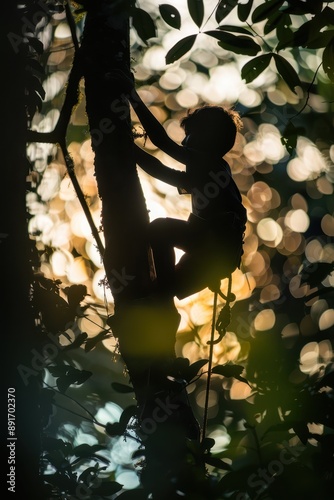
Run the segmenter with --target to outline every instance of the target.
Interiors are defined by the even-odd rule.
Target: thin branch
[[[68,151],[64,140],[60,144],[63,154],[66,167],[72,182],[80,203],[90,227],[92,234],[96,241],[101,257],[104,253],[104,247],[99,234],[97,227],[96,227],[92,216],[83,193],[80,186],[74,171],[74,166],[73,161]]]
[[[43,384],[52,390],[56,393],[65,397],[75,403],[88,414],[91,418],[87,420],[91,421],[92,418],[93,423],[97,424],[98,425],[102,425],[103,427],[103,424],[101,424],[96,420],[95,416],[80,403],[73,398],[67,394],[63,393],[51,386],[45,382]],[[81,415],[75,414],[79,416]]]
[[[307,96],[304,104],[300,110],[290,119],[290,121],[294,119],[301,114],[306,107],[307,107],[310,97],[310,92],[312,87],[314,83],[319,70],[322,65],[322,62],[320,62],[313,76],[312,80],[309,85],[307,89]]]
[[[219,6],[223,0],[219,0],[218,2],[212,11],[203,25],[202,24],[201,30],[203,30],[206,25],[209,21]]]
[[[75,51],[79,51],[79,44],[78,39],[76,33],[76,26],[69,3],[70,2],[66,2],[65,7],[66,16],[68,24],[70,29],[71,35],[75,49]]]
[[[106,425],[99,422],[95,420],[93,421],[89,418],[83,415],[82,415],[75,411],[65,407],[57,403],[53,403],[55,406],[68,412],[83,419],[100,426],[106,429]]]

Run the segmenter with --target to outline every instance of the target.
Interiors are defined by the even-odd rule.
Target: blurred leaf
[[[33,48],[38,55],[42,55],[43,53],[44,47],[42,42],[36,38],[34,37],[27,37],[29,45]]]
[[[34,72],[41,76],[43,76],[45,73],[43,66],[35,59],[31,57],[27,59],[27,67],[33,71]]]
[[[334,262],[330,263],[320,262],[313,262],[311,263],[307,261],[303,266],[299,273],[301,277],[301,284],[309,283],[310,287],[312,288],[320,285],[323,280],[333,272],[334,268]]]
[[[128,393],[133,393],[134,391],[133,387],[120,383],[116,382],[112,382],[111,385],[112,387],[116,392],[125,394]]]
[[[71,367],[66,374],[61,376],[57,379],[56,384],[60,392],[66,392],[70,385],[76,384],[77,385],[81,385],[92,376],[92,372],[84,370],[79,370]]]
[[[251,38],[248,36],[236,36],[230,33],[224,32],[222,27],[218,30],[213,30],[205,32],[204,33],[209,36],[213,37],[219,40],[219,45],[226,50],[231,51],[235,53],[247,55],[254,55],[258,53],[261,49],[259,45]]]
[[[121,414],[119,422],[124,428],[125,429],[129,422],[131,418],[135,416],[137,412],[137,408],[135,405],[131,405],[129,406],[123,410],[122,414]]]
[[[94,487],[94,495],[99,495],[103,497],[113,495],[120,491],[123,487],[124,486],[118,483],[119,482],[111,481],[105,481],[101,483],[96,487]]]
[[[326,47],[323,53],[322,59],[323,63],[323,68],[329,79],[333,82],[334,82],[334,39],[333,37]]]
[[[99,470],[98,466],[93,466],[95,467],[89,467],[83,471],[79,477],[78,476],[78,480],[79,484],[81,482],[87,485],[89,485],[97,476],[99,472]]]
[[[71,453],[72,449],[72,445],[68,442],[63,441],[65,440],[55,438],[50,436],[42,436],[42,447],[43,451],[45,451],[50,452],[55,450],[59,450],[64,454],[62,455],[66,456]]]
[[[146,43],[148,39],[152,38],[156,36],[156,30],[155,25],[151,17],[145,10],[135,7],[131,11],[132,20],[132,24],[141,39]]]
[[[163,4],[159,5],[159,11],[162,18],[168,25],[176,29],[180,29],[181,25],[181,17],[179,12],[174,6],[167,4]]]
[[[62,348],[62,351],[66,351],[78,348],[85,342],[88,337],[87,333],[85,332],[81,332],[75,339],[73,342],[66,346]]]
[[[219,24],[236,6],[238,2],[230,2],[220,1],[216,10],[215,15],[216,22]]]
[[[241,72],[241,77],[248,83],[252,82],[256,78],[267,68],[272,58],[272,54],[264,54],[254,58],[243,66]]]
[[[310,437],[310,433],[306,422],[302,421],[298,422],[297,422],[293,425],[293,429],[296,434],[300,440],[304,445],[306,445],[308,440]]]
[[[93,337],[90,337],[86,342],[85,347],[85,351],[88,352],[95,348],[96,344],[106,339],[111,337],[111,333],[105,330],[103,330]]]
[[[285,146],[289,154],[292,155],[297,145],[298,136],[301,135],[304,129],[300,128],[296,128],[292,122],[289,122],[285,128],[283,133],[282,135],[281,142],[283,146]]]
[[[69,462],[64,456],[63,452],[59,449],[53,449],[45,455],[45,457],[50,463],[52,465],[57,469],[63,470],[69,467],[70,466]]]
[[[94,445],[83,444],[76,446],[73,450],[73,454],[81,458],[88,458],[94,455],[97,451],[102,451],[100,450],[106,449],[105,446],[99,445]]]
[[[310,434],[307,425],[306,421],[289,421],[287,420],[271,426],[264,432],[263,437],[267,435],[268,433],[273,432],[286,432],[293,429],[296,434],[299,438],[302,443],[306,445],[308,438],[309,440]]]
[[[240,365],[227,364],[225,365],[218,365],[214,367],[213,366],[212,373],[222,375],[226,377],[236,377],[240,375],[244,371],[244,367]]]
[[[204,16],[204,5],[203,0],[187,0],[187,2],[189,13],[192,19],[199,28],[202,24]]]
[[[67,476],[63,474],[55,473],[57,474],[52,474],[44,475],[43,478],[45,481],[60,489],[61,491],[65,491],[75,493],[77,486],[78,486],[76,480]]]
[[[187,358],[178,357],[173,360],[173,362],[170,373],[177,383],[179,381],[182,383],[184,383],[186,375],[190,366],[190,363],[188,358]]]
[[[205,438],[201,443],[201,447],[203,451],[209,451],[215,444],[215,440],[211,438]]]
[[[271,15],[275,14],[279,8],[283,5],[284,1],[285,0],[270,0],[260,4],[254,11],[252,15],[252,21],[253,23],[257,23],[267,19],[271,17]]]
[[[26,78],[26,86],[29,91],[34,90],[39,95],[42,100],[45,98],[45,91],[39,79],[35,76],[31,74],[28,74]]]
[[[174,62],[179,59],[191,49],[196,39],[197,35],[190,35],[178,41],[171,49],[170,49],[166,55],[166,64],[169,64]]]
[[[240,381],[245,383],[250,386],[250,385],[247,380],[243,377],[241,377],[241,373],[243,372],[244,368],[244,367],[240,365],[227,364],[225,365],[219,365],[215,366],[212,370],[212,373],[215,374],[221,375],[225,377],[233,377],[239,380]]]
[[[108,422],[105,427],[105,431],[110,437],[114,437],[123,435],[124,431],[124,429],[118,422],[112,423]]]
[[[248,0],[248,2],[242,4],[238,3],[238,17],[240,21],[245,22],[247,19],[249,15],[253,5],[253,0]]]
[[[87,288],[85,285],[79,284],[75,284],[70,286],[63,289],[64,293],[67,295],[68,299],[69,306],[73,309],[75,309],[79,306],[80,302],[84,299],[87,294]]]
[[[278,73],[280,74],[283,79],[287,84],[292,91],[296,94],[295,87],[302,85],[301,84],[298,74],[290,63],[284,58],[278,54],[273,54],[273,58],[274,58]]]
[[[190,365],[184,373],[183,376],[186,381],[189,382],[194,378],[202,367],[208,363],[208,360],[199,360]]]
[[[323,387],[329,387],[333,389],[334,389],[334,370],[323,377],[316,385],[317,389],[319,389]]]
[[[231,470],[231,466],[227,463],[220,459],[215,457],[213,457],[210,455],[204,455],[204,462],[216,468],[229,471]]]
[[[124,410],[121,415],[120,418],[119,422],[113,423],[107,423],[106,426],[106,433],[111,437],[123,435],[131,418],[135,416],[137,412],[137,408],[135,405],[131,405]]]

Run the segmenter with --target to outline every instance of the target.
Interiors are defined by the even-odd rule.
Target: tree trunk
[[[121,92],[107,76],[109,72],[118,69],[129,73],[129,23],[127,10],[118,10],[109,5],[99,8],[88,10],[80,53],[84,77],[88,116],[93,148],[95,153],[95,169],[99,192],[102,202],[102,221],[106,245],[104,260],[107,278],[115,300],[115,318],[112,324],[113,333],[119,338],[120,351],[129,372],[138,403],[139,431],[145,445],[147,466],[143,478],[143,484],[154,493],[154,498],[173,498],[176,494],[170,480],[172,468],[179,467],[186,454],[185,437],[198,438],[198,428],[189,406],[184,387],[167,381],[167,375],[173,374],[175,336],[179,322],[179,316],[172,298],[161,300],[155,295],[149,296],[147,290],[152,274],[149,243],[147,239],[148,215],[136,168],[132,145],[133,140],[128,102],[120,97]]]

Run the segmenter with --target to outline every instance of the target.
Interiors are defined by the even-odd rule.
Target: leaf
[[[284,131],[281,140],[282,145],[285,146],[289,154],[292,155],[297,145],[297,142],[300,129],[295,127],[292,122],[289,122]]]
[[[103,330],[93,337],[89,338],[86,342],[85,347],[85,351],[88,352],[95,348],[96,344],[106,339],[111,337],[111,333],[105,330]]]
[[[87,333],[85,332],[81,332],[75,339],[73,342],[68,345],[67,345],[61,350],[66,351],[80,347],[86,340],[88,337]]]
[[[213,37],[219,40],[219,45],[226,50],[231,51],[235,53],[247,55],[256,55],[261,49],[259,45],[251,38],[248,36],[236,36],[230,33],[224,32],[222,27],[218,30],[213,30],[205,32],[204,33],[209,36]]]
[[[270,0],[268,1],[260,4],[254,11],[252,15],[252,21],[253,23],[257,23],[269,18],[272,14],[273,14],[281,7],[284,2],[284,0]]]
[[[250,61],[246,63],[243,67],[241,71],[241,78],[245,79],[246,83],[249,83],[259,76],[268,66],[272,58],[272,54],[264,54],[254,58]]]
[[[135,416],[137,412],[137,408],[135,405],[131,405],[129,406],[123,410],[122,414],[121,414],[119,422],[121,426],[123,426],[125,430],[131,418]]]
[[[181,17],[179,12],[174,6],[167,4],[163,4],[159,5],[159,11],[162,18],[168,25],[176,29],[180,29],[181,25]]]
[[[189,13],[192,19],[199,28],[202,24],[204,16],[204,4],[203,0],[187,0],[187,2]]]
[[[264,27],[264,34],[268,34],[269,33],[275,29],[282,23],[282,17],[283,19],[283,24],[284,22],[284,18],[291,17],[286,14],[285,14],[280,11],[276,11],[268,18],[266,23]]]
[[[307,283],[313,288],[316,286],[320,285],[323,280],[333,272],[334,268],[334,262],[330,263],[322,262],[314,262],[310,263],[307,261],[303,265],[303,266],[300,272],[301,280],[301,284]]]
[[[293,429],[296,434],[300,440],[304,445],[306,445],[308,440],[310,437],[310,433],[306,422],[304,421],[298,421],[300,422],[296,422],[293,426]]]
[[[43,53],[44,47],[42,42],[41,41],[34,37],[27,37],[29,44],[35,51],[38,55],[42,55]]]
[[[179,59],[191,49],[196,39],[197,35],[190,35],[178,41],[171,49],[170,49],[166,55],[166,64],[170,64],[174,62]]]
[[[334,30],[326,30],[328,31],[321,32],[311,40],[306,42],[305,46],[308,48],[313,49],[319,49],[324,47],[326,48],[331,42],[334,38]]]
[[[334,39],[332,39],[328,44],[325,49],[323,53],[322,59],[323,63],[323,68],[325,72],[331,81],[334,82]]]
[[[308,439],[309,439],[310,435],[306,422],[302,421],[285,421],[271,426],[264,432],[263,437],[270,432],[277,432],[288,431],[292,428],[296,434],[299,438],[303,444],[306,444]]]
[[[282,78],[293,92],[296,94],[295,87],[302,85],[301,84],[298,74],[289,62],[279,54],[273,54],[278,73],[280,74]]]
[[[208,438],[206,437],[201,443],[201,447],[203,451],[209,451],[215,444],[215,440],[212,438]]]
[[[220,1],[216,10],[215,15],[216,22],[219,24],[235,7],[237,4],[237,2],[224,1]]]
[[[238,26],[230,25],[226,25],[224,24],[220,26],[219,25],[218,29],[227,32],[234,32],[246,35],[250,36],[249,35],[251,34],[249,30],[245,28]]]
[[[204,365],[208,363],[208,360],[199,360],[190,365],[183,375],[185,380],[188,382],[189,382],[196,376],[199,371]]]
[[[65,287],[63,291],[67,296],[69,305],[72,309],[76,309],[87,294],[87,287],[84,285],[80,284],[76,284],[68,287]]]
[[[44,89],[40,81],[36,76],[32,75],[28,75],[27,79],[27,87],[29,90],[33,89],[40,97],[42,100],[44,99],[46,94]]]
[[[247,19],[249,15],[253,5],[253,0],[248,0],[248,2],[247,3],[239,4],[238,2],[238,17],[240,21],[245,22]]]
[[[213,374],[217,374],[221,375],[225,377],[232,377],[244,383],[245,383],[251,387],[247,380],[243,377],[241,375],[244,369],[244,367],[240,365],[227,364],[225,365],[218,365],[213,368],[212,371]]]
[[[323,387],[329,387],[333,389],[334,389],[334,370],[323,377],[316,385],[316,387],[318,390]]]
[[[240,365],[227,364],[225,365],[218,365],[213,368],[212,371],[213,374],[217,374],[222,375],[226,377],[236,377],[240,376],[244,369],[244,367]]]
[[[224,470],[231,470],[231,466],[219,458],[213,457],[210,455],[204,455],[204,457],[205,463],[206,463],[216,468],[218,468]]]
[[[92,376],[92,372],[84,370],[78,370],[71,367],[71,368],[66,374],[61,376],[57,379],[56,384],[60,392],[65,392],[69,387],[69,386],[74,384],[79,385],[83,384],[86,380]]]
[[[122,436],[126,430],[126,428],[128,424],[130,419],[137,413],[137,409],[135,405],[130,405],[132,406],[129,406],[123,411],[119,420],[119,422],[116,422],[112,423],[108,422],[106,426],[106,433],[110,436],[112,437],[117,436]]]
[[[130,393],[134,392],[134,391],[133,387],[120,383],[116,382],[112,382],[111,385],[114,390],[119,393],[124,393],[122,394]]]
[[[132,24],[137,32],[139,37],[146,43],[148,39],[152,38],[156,36],[156,30],[155,25],[151,17],[147,12],[142,9],[134,7],[131,11],[132,19]]]
[[[93,456],[96,452],[107,448],[101,445],[94,445],[82,444],[80,445],[79,445],[73,449],[73,455],[74,455],[81,458],[88,458]]]
[[[39,75],[44,76],[45,74],[44,68],[42,66],[37,60],[31,57],[27,59],[27,68],[31,69],[31,70]]]
[[[105,427],[105,431],[109,437],[114,437],[123,435],[124,431],[124,429],[120,424],[119,422],[112,423],[108,422]]]

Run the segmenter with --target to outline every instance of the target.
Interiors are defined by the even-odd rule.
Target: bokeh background
[[[314,265],[334,262],[334,205],[333,86],[321,67],[321,49],[285,49],[284,56],[298,72],[304,86],[293,93],[271,65],[249,85],[241,77],[241,68],[251,57],[232,53],[218,46],[217,41],[201,33],[191,51],[173,64],[165,65],[166,52],[181,38],[198,31],[183,0],[168,2],[178,7],[182,20],[181,30],[171,29],[159,16],[156,2],[143,0],[139,4],[156,19],[158,34],[146,47],[135,31],[131,31],[132,68],[139,94],[175,141],[180,142],[184,135],[178,123],[188,110],[204,104],[214,104],[234,107],[242,115],[243,127],[233,148],[226,157],[241,192],[248,215],[242,266],[233,273],[232,291],[237,298],[232,311],[232,320],[225,338],[214,348],[214,364],[234,363],[245,366],[245,375],[250,384],[231,378],[213,375],[209,401],[209,436],[217,440],[213,452],[230,461],[253,461],[252,437],[246,427],[256,423],[260,433],[284,417],[295,392],[331,369],[333,359],[332,342],[334,307],[331,294],[313,296],[309,285],[301,281],[300,270],[305,261]],[[30,178],[32,189],[26,197],[30,215],[29,232],[41,257],[41,272],[48,278],[61,281],[61,288],[75,284],[85,284],[89,295],[84,299],[85,313],[61,338],[65,346],[82,331],[92,338],[104,330],[110,331],[106,321],[113,312],[113,298],[106,284],[102,260],[68,175],[60,150],[52,144],[30,143],[26,152],[34,168]],[[128,377],[114,338],[109,336],[88,352],[83,347],[71,352],[71,362],[79,368],[93,371],[93,375],[84,385],[71,387],[66,394],[70,396],[56,395],[58,406],[47,430],[48,434],[70,441],[73,445],[102,443],[107,448],[99,452],[108,462],[103,473],[131,489],[139,484],[132,455],[139,445],[132,437],[109,437],[72,398],[89,410],[101,424],[118,421],[123,409],[134,402],[133,394],[119,394],[111,386],[112,382],[128,383]],[[42,110],[34,116],[31,128],[43,132],[51,131],[57,122],[74,53],[73,43],[64,13],[58,13],[39,33],[44,45],[43,63],[46,70],[43,86],[46,92]],[[212,315],[213,293],[206,289],[183,300],[174,300],[182,318],[176,340],[176,353],[193,361],[207,358]],[[94,175],[94,162],[85,109],[84,81],[82,81],[80,102],[73,113],[67,135],[68,148],[74,162],[75,172],[88,203],[96,225],[100,226],[101,204]],[[190,209],[189,195],[179,195],[175,188],[149,176],[138,169],[151,221],[160,216],[187,219]],[[188,387],[190,399],[197,417],[201,421],[204,407],[206,374]],[[280,139],[290,119],[300,132],[295,150],[291,156]],[[182,165],[155,148],[149,140],[138,139],[139,143],[169,167],[183,169]],[[205,29],[216,28],[214,17],[208,17],[216,3],[208,0],[205,4],[208,19]],[[224,22],[231,25],[241,24],[233,10]],[[274,31],[265,37],[265,43],[273,47],[277,42]],[[329,276],[322,282],[329,292],[334,285],[334,277]],[[45,369],[45,383],[54,387],[54,377]],[[79,38],[83,27],[84,18],[77,16],[77,31]],[[313,424],[312,432],[325,433],[324,425]],[[132,110],[133,124],[138,132],[142,131],[136,115]],[[306,20],[293,16],[294,27]],[[289,436],[292,444],[298,444],[298,436]],[[307,444],[315,448],[318,444],[314,439]],[[183,252],[176,250],[176,257],[180,258]]]

